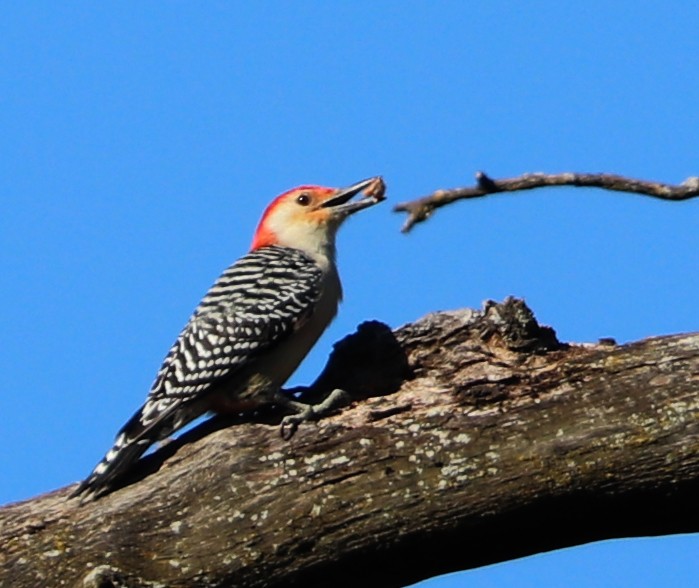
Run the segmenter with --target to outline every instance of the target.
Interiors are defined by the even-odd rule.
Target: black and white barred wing
[[[231,376],[262,352],[274,346],[305,323],[321,294],[322,270],[311,258],[297,250],[280,247],[267,247],[248,254],[226,270],[204,297],[168,354],[156,378],[143,411],[144,424],[172,401],[188,400],[199,396]]]
[[[321,293],[323,271],[311,258],[297,250],[273,246],[253,251],[228,268],[206,294],[167,355],[157,375],[145,404],[120,430],[112,447],[87,480],[82,483],[75,494],[88,490],[97,491],[122,473],[156,441],[168,436],[200,415],[196,410],[196,401],[227,380],[261,353],[291,334],[308,319]]]

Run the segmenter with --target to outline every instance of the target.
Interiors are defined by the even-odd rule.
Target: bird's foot
[[[283,418],[281,424],[281,435],[284,440],[290,440],[297,430],[300,423],[307,421],[318,420],[351,403],[351,397],[346,391],[339,389],[335,389],[322,401],[316,404],[307,404],[289,399],[288,397],[284,396],[284,400],[279,404],[295,412],[294,414],[288,415]]]

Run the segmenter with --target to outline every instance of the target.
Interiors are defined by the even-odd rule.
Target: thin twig
[[[512,192],[554,186],[593,187],[609,190],[639,194],[665,200],[678,201],[686,200],[699,196],[699,177],[690,177],[679,185],[674,185],[630,178],[614,174],[600,173],[563,173],[557,174],[531,173],[512,178],[495,180],[480,171],[475,174],[477,185],[470,187],[437,191],[424,197],[395,205],[394,212],[408,212],[408,217],[402,228],[402,232],[407,232],[417,223],[424,221],[438,208],[462,199],[477,198],[500,192]]]

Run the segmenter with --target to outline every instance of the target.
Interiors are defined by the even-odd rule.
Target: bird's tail
[[[190,415],[190,411],[184,410],[180,402],[175,401],[159,413],[156,418],[152,418],[151,411],[145,413],[146,405],[137,411],[118,433],[113,445],[87,478],[80,483],[70,496],[97,497],[111,490],[129,470],[134,463],[156,442],[167,437],[185,424],[198,416],[194,413]]]
[[[109,490],[117,479],[127,471],[133,463],[137,461],[150,445],[158,439],[148,435],[144,435],[141,420],[142,411],[140,409],[122,428],[117,435],[112,446],[102,459],[95,467],[91,473],[72,493],[71,498],[82,495],[86,497],[92,495],[96,497]]]

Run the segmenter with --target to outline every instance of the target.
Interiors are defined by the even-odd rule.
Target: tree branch
[[[699,196],[699,177],[689,177],[680,186],[635,179],[613,174],[571,173],[550,174],[540,173],[529,173],[513,178],[494,180],[481,171],[475,174],[477,184],[471,187],[443,190],[439,190],[430,195],[415,200],[397,204],[393,210],[397,212],[408,212],[408,217],[402,228],[402,232],[408,232],[415,224],[427,220],[436,209],[461,199],[478,198],[501,192],[513,192],[553,186],[592,187],[608,190],[639,194],[665,200],[678,201],[686,200]]]
[[[208,422],[145,459],[131,484],[90,504],[67,499],[70,487],[0,509],[0,585],[16,588],[65,585],[87,587],[276,587],[281,586],[396,587],[438,574],[605,538],[699,531],[699,334],[660,337],[629,344],[564,345],[551,329],[539,325],[523,302],[510,299],[501,304],[487,303],[483,311],[437,312],[395,331],[373,321],[337,344],[314,392],[343,386],[358,400],[352,407],[316,424],[303,424],[291,442],[282,441],[276,424]]]

